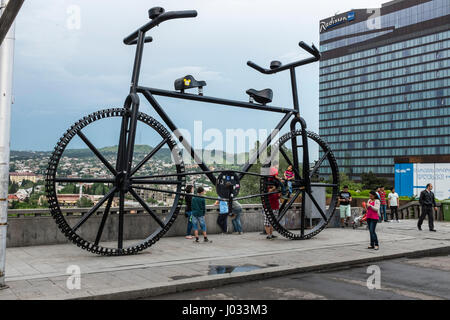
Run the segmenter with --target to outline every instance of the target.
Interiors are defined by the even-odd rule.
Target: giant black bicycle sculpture
[[[285,237],[296,240],[311,238],[325,228],[335,211],[338,191],[338,170],[335,158],[326,143],[317,135],[308,131],[305,121],[300,116],[295,68],[300,66],[319,61],[322,56],[316,47],[300,42],[300,46],[313,57],[285,65],[274,60],[268,70],[248,61],[249,66],[264,74],[274,74],[286,70],[290,71],[293,98],[293,108],[279,108],[266,105],[272,101],[273,91],[269,89],[258,91],[251,89],[246,92],[250,97],[249,103],[203,96],[203,89],[207,83],[188,76],[175,81],[175,92],[139,86],[139,81],[144,45],[153,41],[152,37],[145,36],[147,32],[167,20],[197,17],[197,11],[185,11],[167,12],[162,8],[151,8],[149,14],[151,21],[124,39],[124,44],[137,46],[130,91],[123,108],[106,109],[91,114],[76,122],[63,136],[57,144],[49,162],[46,178],[46,191],[52,215],[67,238],[82,248],[94,253],[105,255],[123,255],[134,254],[149,247],[159,240],[171,227],[178,215],[185,194],[186,176],[205,175],[215,187],[219,197],[228,201],[230,211],[233,200],[260,197],[266,215],[276,230]],[[175,125],[154,97],[159,96],[279,113],[284,115],[274,131],[258,149],[240,171],[225,170],[210,170],[179,132]],[[74,224],[62,213],[58,191],[63,185],[76,184],[102,183],[110,186],[109,191]],[[82,140],[109,171],[111,177],[93,178],[69,177],[63,173],[60,163],[68,144],[76,137]],[[269,198],[272,194],[280,193],[280,183],[269,171],[258,173],[250,172],[252,167],[265,152],[270,155],[263,168],[276,165],[278,156],[293,167],[295,175],[290,196],[282,201],[278,214],[273,213]],[[120,134],[115,165],[102,154],[88,137],[86,132],[93,123],[113,118],[121,121]],[[123,241],[134,237],[124,235],[126,222],[125,199],[134,198],[152,218],[148,236],[144,239]],[[143,126],[160,137],[160,142],[139,162],[134,158],[137,126]],[[172,172],[142,176],[137,174],[162,149],[171,150]],[[144,191],[173,196],[173,204],[164,214],[157,214],[139,193]],[[260,181],[260,193],[239,197],[241,181],[245,176],[256,176]],[[109,233],[116,232],[117,242],[101,242],[114,201],[118,198],[118,209],[114,219],[118,223],[109,227]],[[152,117],[139,111],[140,101],[138,94],[143,95],[165,123],[168,129]],[[187,173],[176,138],[198,165],[199,170]],[[328,207],[318,201],[313,194],[316,188],[327,188],[332,197]],[[292,230],[282,220],[290,210],[296,212],[300,221],[299,227]],[[96,220],[95,237],[84,234],[82,228],[90,223],[90,219]],[[320,215],[314,219],[307,219],[306,204],[308,200]],[[290,131],[275,142],[275,132],[281,130],[290,119]],[[317,160],[311,165],[310,149],[312,143],[316,144]],[[184,90],[198,88],[199,94],[187,94]],[[102,212],[101,220],[91,218]],[[130,235],[133,230],[127,230]]]

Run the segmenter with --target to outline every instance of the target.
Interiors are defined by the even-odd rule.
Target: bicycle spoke
[[[313,194],[308,192],[308,194],[310,198],[318,210],[320,214],[321,214],[325,221],[326,223],[328,220],[322,209],[319,205],[316,200],[312,195]]]
[[[330,152],[329,149],[319,161],[318,161],[313,169],[310,174],[310,178],[314,175],[319,168],[320,166],[323,162],[328,156]]]
[[[234,200],[239,201],[239,200],[243,200],[257,197],[267,196],[272,194],[276,194],[280,192],[279,191],[275,191],[275,192],[264,193],[262,194],[258,194],[246,196],[234,198]]]
[[[136,185],[143,184],[143,185],[147,184],[166,185],[178,185],[183,183],[181,181],[169,180],[155,180],[137,179],[133,179],[132,182],[132,184]]]
[[[283,156],[285,158],[289,165],[291,165],[294,171],[300,179],[301,177],[301,176],[295,167],[292,163],[287,155],[284,151],[282,147],[280,148],[279,149]]]
[[[124,206],[125,196],[123,191],[120,191],[119,202],[119,219],[118,238],[118,248],[121,249],[123,248],[123,236],[124,216]]]
[[[284,212],[279,213],[277,220],[280,221],[289,210],[292,205],[296,200],[300,194],[301,191],[298,191],[295,195],[295,196],[290,199],[287,205],[285,205],[286,201],[282,203],[283,211]],[[281,207],[280,210],[281,212]],[[284,204],[284,208],[283,206]]]
[[[159,218],[153,211],[138,194],[132,189],[129,191],[132,195],[143,207],[155,220],[163,229],[165,226],[164,224]]]
[[[91,150],[107,168],[116,176],[117,174],[117,172],[107,160],[99,151],[89,140],[80,130],[77,134],[85,143]]]
[[[91,210],[82,217],[82,218],[72,229],[74,232],[80,228],[103,204],[107,200],[116,192],[116,187],[115,187],[105,195],[95,206],[91,208]]]
[[[130,176],[132,176],[150,159],[166,144],[169,139],[170,138],[166,138],[155,147],[139,164],[131,171]]]
[[[55,178],[54,181],[60,183],[108,183],[106,184],[111,183],[111,184],[115,182],[115,179],[106,179],[86,178]]]
[[[113,198],[112,196],[108,201],[106,208],[103,214],[102,220],[97,234],[96,239],[94,243],[96,245],[98,245],[101,239],[101,238],[106,221],[109,214],[110,209],[112,204]]]

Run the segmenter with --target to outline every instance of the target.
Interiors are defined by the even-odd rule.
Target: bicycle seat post
[[[132,80],[131,84],[130,93],[135,93],[137,92],[137,88],[139,81],[141,67],[145,40],[145,33],[141,31],[139,31],[137,41],[136,53],[132,75]]]
[[[298,93],[296,76],[296,72],[295,67],[291,67],[290,70],[291,83],[292,89],[293,101],[294,109],[298,112],[298,116],[300,112],[299,107],[299,100]]]

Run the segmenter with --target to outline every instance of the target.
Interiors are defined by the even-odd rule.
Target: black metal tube
[[[136,91],[145,95],[145,92],[149,92],[154,95],[159,96],[169,97],[178,99],[198,101],[200,102],[216,104],[225,105],[256,110],[273,112],[284,113],[288,113],[296,111],[288,108],[282,108],[250,103],[218,98],[205,96],[201,96],[192,94],[182,93],[152,88],[138,87]]]
[[[131,86],[130,91],[130,93],[136,93],[136,88],[138,85],[139,80],[142,61],[145,39],[145,35],[143,32],[139,32],[138,35],[136,51],[135,59],[133,69]]]
[[[311,57],[313,58],[308,58],[300,61],[291,63],[280,67],[275,69],[265,69],[250,61],[247,62],[247,65],[251,67],[264,74],[268,75],[273,74],[293,68],[312,63],[319,61],[319,59],[315,57]]]
[[[193,10],[187,11],[177,11],[167,12],[159,16],[143,26],[125,38],[123,42],[127,45],[138,37],[139,32],[145,33],[157,26],[163,22],[168,20],[184,18],[193,18],[197,16],[197,11]]]
[[[293,100],[294,109],[298,112],[299,112],[299,102],[297,86],[296,73],[295,68],[291,68],[290,70],[291,84],[292,88]]]

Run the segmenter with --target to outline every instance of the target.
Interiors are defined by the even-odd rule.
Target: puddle
[[[173,280],[175,281],[178,280],[190,279],[191,278],[199,277],[202,275],[192,275],[190,276],[174,276],[169,278]]]
[[[263,269],[264,268],[278,266],[276,265],[267,265],[266,267],[251,265],[246,265],[242,266],[209,266],[210,270],[208,274],[208,275],[223,274],[228,273],[247,272],[255,270]]]

